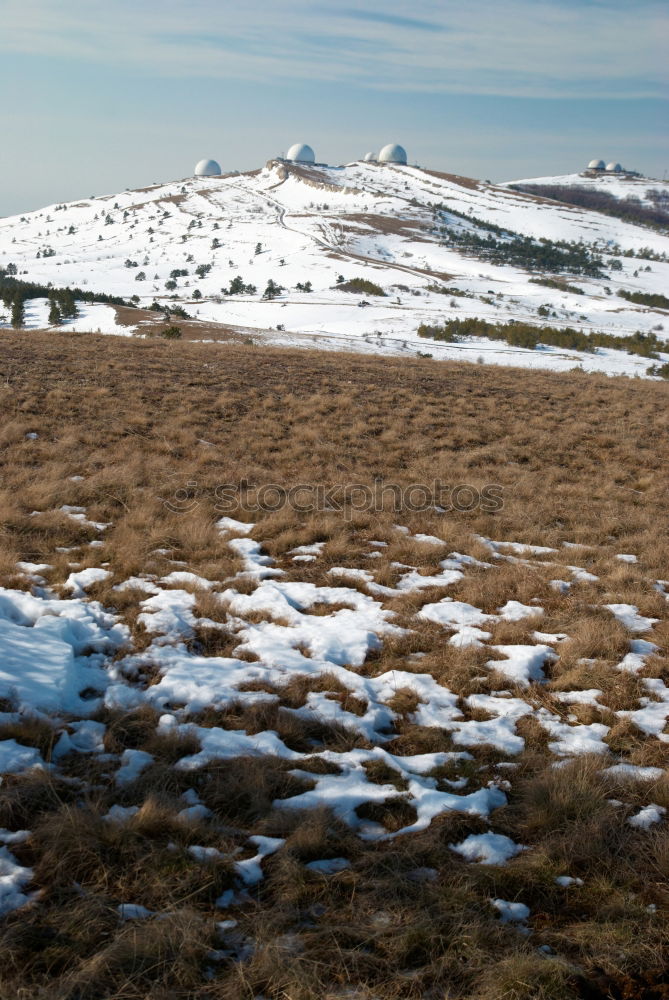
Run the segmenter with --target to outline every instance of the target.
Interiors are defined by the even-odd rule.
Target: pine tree
[[[55,300],[51,298],[50,303],[50,308],[48,318],[49,326],[57,326],[61,324],[62,320],[61,312]]]
[[[282,286],[276,284],[273,279],[269,279],[265,290],[263,294],[263,299],[272,300],[282,293],[284,290]]]
[[[11,322],[13,329],[19,329],[24,326],[25,318],[24,302],[23,298],[18,295],[12,300]]]
[[[62,291],[60,295],[60,311],[64,317],[75,318],[78,312],[74,295],[71,289],[67,288]]]

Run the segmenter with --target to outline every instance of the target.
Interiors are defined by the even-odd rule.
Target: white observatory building
[[[594,159],[589,162],[587,170],[591,170],[602,171],[606,169],[605,162],[601,160]]]
[[[286,160],[296,163],[311,164],[315,164],[315,154],[313,150],[308,144],[298,143],[290,147],[286,156]]]
[[[398,144],[388,144],[381,149],[377,160],[381,163],[407,165],[407,154],[404,148]]]
[[[613,173],[622,173],[623,169],[620,163],[612,162],[606,165],[606,171]]]
[[[212,159],[203,159],[197,163],[194,169],[194,175],[203,177],[216,176],[220,176],[222,172],[219,163]]]
[[[376,162],[376,154],[373,152],[366,152],[363,158],[363,162]]]

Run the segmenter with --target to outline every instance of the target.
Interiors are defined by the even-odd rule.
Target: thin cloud
[[[415,29],[420,31],[439,32],[447,30],[444,25],[436,22],[387,13],[350,9],[345,9],[337,12],[339,16],[356,20],[379,24],[387,24],[395,27]]]
[[[555,98],[666,97],[669,64],[661,48],[669,19],[666,7],[652,1],[627,5],[615,0],[576,4],[573,0],[510,0],[502,5],[496,0],[452,0],[446,5],[427,0],[416,0],[410,18],[403,0],[387,0],[382,12],[321,7],[308,0],[285,0],[279,5],[262,0],[247,0],[243,6],[230,1],[194,0],[186,7],[181,0],[145,0],[140,6],[130,0],[62,0],[56,10],[51,0],[4,0],[0,51],[61,58],[126,68],[130,71],[178,79],[201,78],[276,83],[283,81],[345,84],[383,91]]]

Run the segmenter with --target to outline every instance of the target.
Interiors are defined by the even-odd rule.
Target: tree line
[[[532,350],[540,344],[595,354],[597,348],[609,348],[644,357],[658,359],[659,352],[667,352],[667,344],[652,333],[636,332],[628,337],[598,332],[587,333],[570,327],[562,328],[547,326],[536,326],[520,321],[510,320],[505,323],[494,323],[478,317],[449,319],[439,326],[423,324],[417,330],[420,337],[457,344],[463,337],[481,337]]]
[[[541,185],[511,185],[513,190],[554,200],[603,213],[629,222],[642,224],[665,231],[669,228],[669,202],[662,191],[648,191],[647,195],[653,203],[652,206],[643,204],[638,197],[633,195],[620,199],[608,192],[583,186],[553,185]]]
[[[36,298],[47,298],[50,304],[49,319],[50,325],[57,325],[64,319],[77,317],[76,301],[93,302],[131,307],[135,304],[120,297],[71,287],[58,288],[30,281],[23,281],[15,277],[16,269],[11,263],[7,268],[0,268],[0,298],[10,313],[12,326],[17,329],[23,327],[25,320],[25,302]]]

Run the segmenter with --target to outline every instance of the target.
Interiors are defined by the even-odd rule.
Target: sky
[[[188,176],[199,158],[215,158],[225,171],[255,169],[296,142],[311,143],[320,162],[342,164],[393,141],[406,146],[410,163],[494,181],[576,172],[592,158],[616,160],[651,177],[669,177],[669,6],[665,0],[417,0],[273,0],[0,0],[0,217],[62,202]]]

